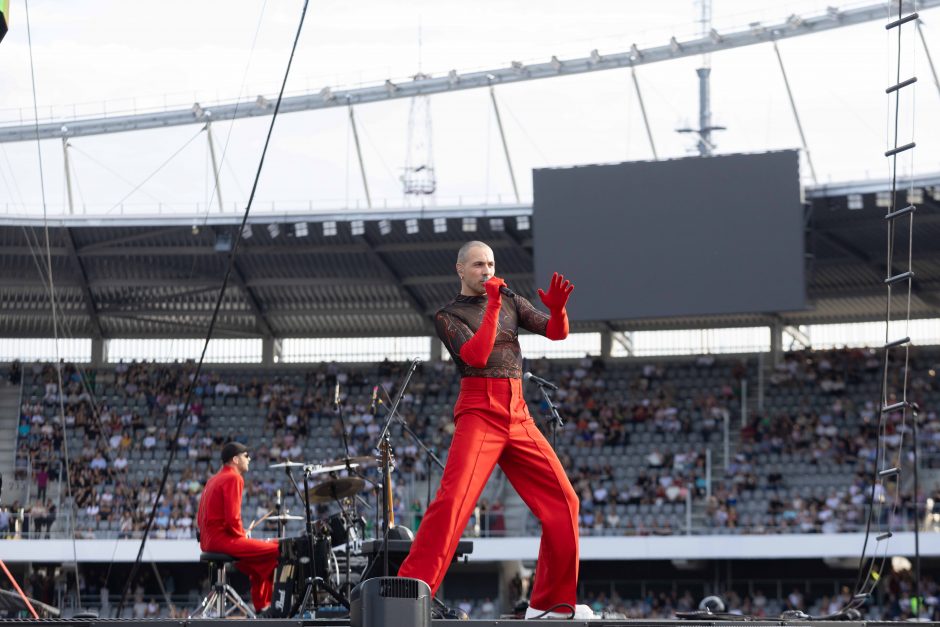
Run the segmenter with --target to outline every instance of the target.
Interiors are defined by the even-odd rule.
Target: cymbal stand
[[[309,478],[314,466],[304,466],[304,495],[306,532],[311,572],[305,583],[306,587],[300,606],[301,611],[308,606],[311,599],[314,612],[314,616],[319,608],[318,589],[321,587],[348,610],[350,606],[349,600],[326,579],[318,575],[316,568],[315,552],[316,542],[310,504],[310,493]]]

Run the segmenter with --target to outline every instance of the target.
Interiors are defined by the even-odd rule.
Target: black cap
[[[238,442],[228,442],[223,446],[221,454],[222,463],[224,464],[229,462],[236,456],[245,452],[249,449],[244,445]]]

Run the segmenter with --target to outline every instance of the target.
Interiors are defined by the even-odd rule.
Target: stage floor
[[[829,627],[866,627],[895,626],[902,623],[883,621],[822,621],[800,620],[650,620],[641,619],[628,620],[597,619],[586,621],[549,621],[553,623],[563,622],[569,625],[604,627],[739,627],[744,623],[752,627],[806,626]],[[92,627],[96,625],[105,625],[112,627],[186,627],[196,625],[203,627],[231,627],[233,621],[242,621],[248,619],[230,619],[226,620],[210,619],[99,619],[76,618],[72,619],[0,619],[0,624],[5,627],[34,626],[38,623],[48,627]],[[250,622],[268,627],[348,627],[349,619],[251,619]],[[507,619],[492,620],[432,620],[432,627],[451,627],[457,624],[463,624],[474,627],[490,627],[520,624],[526,621]],[[939,622],[923,622],[918,623],[931,627],[940,627]]]

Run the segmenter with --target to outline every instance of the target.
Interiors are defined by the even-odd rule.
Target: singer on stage
[[[579,560],[578,499],[559,460],[529,414],[522,390],[522,356],[517,334],[520,327],[553,340],[564,340],[568,334],[566,304],[574,286],[557,273],[552,277],[548,292],[537,291],[550,316],[540,312],[527,299],[508,291],[503,280],[496,277],[493,249],[481,241],[470,241],[458,251],[456,270],[462,286],[459,294],[436,313],[436,331],[458,367],[461,378],[461,390],[454,409],[456,427],[439,490],[425,514],[409,555],[399,570],[399,576],[425,580],[434,595],[441,584],[464,528],[495,465],[499,465],[524,501],[542,523],[542,536],[535,581],[526,618],[533,617],[553,608],[560,611],[548,617],[566,618],[572,613],[556,606],[563,603],[575,607]],[[576,619],[595,616],[588,606],[577,606]]]
[[[237,442],[228,442],[222,449],[222,469],[208,480],[199,501],[197,523],[200,534],[200,547],[202,551],[224,553],[237,558],[236,567],[250,578],[252,603],[258,613],[270,605],[273,592],[273,573],[278,561],[279,551],[278,543],[247,538],[241,516],[241,505],[244,483],[243,475],[248,471],[250,458],[247,447]]]

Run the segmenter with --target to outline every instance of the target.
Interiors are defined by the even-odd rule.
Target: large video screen
[[[552,272],[562,272],[576,284],[568,309],[572,321],[615,320],[678,316],[789,311],[805,309],[804,234],[800,187],[798,150],[759,153],[534,170],[533,175],[534,197],[534,242],[536,285],[547,287]]]

